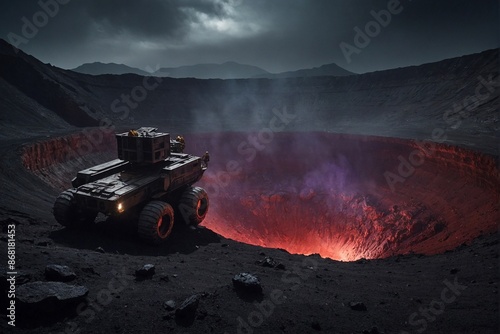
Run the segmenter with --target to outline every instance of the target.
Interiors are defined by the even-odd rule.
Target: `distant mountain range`
[[[151,75],[151,73],[132,67],[123,64],[109,63],[94,62],[92,63],[86,63],[77,67],[71,70],[73,71],[81,73],[93,75],[110,74],[126,74],[131,73],[140,75],[144,76]]]
[[[354,74],[333,63],[310,69],[304,69],[274,74],[256,66],[241,64],[234,62],[227,62],[220,64],[212,64],[210,63],[176,67],[162,68],[153,73],[148,72],[122,64],[93,62],[84,64],[71,70],[76,72],[93,75],[112,74],[126,74],[131,73],[144,76],[151,75],[164,77],[179,78],[216,79],[235,79],[258,78],[280,78],[301,77],[324,76],[345,76]]]
[[[326,76],[346,76],[356,74],[346,70],[339,66],[333,63],[310,69],[304,69],[293,71],[289,71],[276,74],[268,74],[264,76],[257,75],[253,77],[274,78],[280,78],[303,77]]]
[[[285,131],[328,131],[344,133],[371,134],[378,133],[384,136],[408,136],[415,131],[415,124],[433,124],[436,119],[441,119],[457,101],[457,91],[462,98],[477,95],[478,87],[483,95],[491,97],[474,107],[474,115],[461,125],[461,132],[446,140],[446,144],[461,141],[463,145],[498,156],[497,136],[499,90],[490,89],[490,80],[493,84],[499,67],[499,49],[495,49],[427,64],[355,75],[278,79],[209,80],[165,78],[157,85],[158,80],[147,80],[135,74],[91,76],[45,64],[0,38],[0,140],[38,136],[36,128],[65,132],[72,127],[112,127],[117,130],[149,125],[188,133],[205,132],[246,131],[268,125],[273,113],[280,111],[280,116],[297,114],[297,121],[291,122]],[[329,66],[324,66],[307,73],[325,73]],[[419,139],[427,139],[426,131],[420,131]],[[93,145],[98,138],[89,138],[89,143]],[[140,87],[147,88],[147,96],[141,92]],[[292,72],[280,75],[298,75]],[[469,78],[480,78],[482,82]]]
[[[250,78],[257,76],[265,76],[270,74],[270,73],[258,67],[250,65],[241,64],[234,62],[226,62],[221,64],[201,64],[186,66],[165,68],[161,68],[153,74],[157,75],[175,78],[184,78],[191,77],[201,79],[227,79]]]

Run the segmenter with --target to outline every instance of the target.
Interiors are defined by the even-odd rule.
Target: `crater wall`
[[[239,132],[188,134],[186,152],[199,155],[209,149],[211,156],[210,166],[200,184],[208,191],[211,203],[210,211],[203,225],[226,237],[247,243],[276,248],[283,248],[290,252],[306,254],[318,253],[325,257],[342,260],[354,260],[360,258],[380,258],[397,254],[416,253],[433,254],[450,250],[483,234],[496,231],[498,219],[499,181],[496,157],[458,147],[434,143],[383,137],[349,135],[321,132],[275,133],[264,141],[255,142],[255,134]],[[115,134],[94,129],[66,136],[40,141],[25,147],[22,155],[23,165],[49,185],[60,190],[70,187],[70,181],[78,170],[116,158]]]

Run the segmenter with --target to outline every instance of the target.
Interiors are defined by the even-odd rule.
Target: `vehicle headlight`
[[[122,203],[118,203],[117,207],[117,211],[120,213],[122,213],[124,211],[124,207]]]

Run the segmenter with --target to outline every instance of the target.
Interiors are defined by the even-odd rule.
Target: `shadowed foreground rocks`
[[[74,309],[80,302],[84,301],[89,291],[85,286],[70,285],[62,282],[45,282],[37,281],[35,282],[27,283],[18,287],[16,293],[16,298],[20,319],[17,324],[24,325],[36,325],[44,323],[47,324],[58,320],[74,311]]]

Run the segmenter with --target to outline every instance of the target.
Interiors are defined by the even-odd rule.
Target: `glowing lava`
[[[496,231],[498,215],[498,172],[494,158],[455,147],[441,145],[426,153],[413,142],[399,139],[316,133],[287,133],[275,134],[273,141],[254,155],[246,154],[237,146],[247,138],[245,134],[232,133],[218,136],[208,136],[196,145],[208,145],[214,159],[202,182],[211,197],[211,208],[204,225],[226,237],[254,245],[284,249],[292,253],[308,254],[317,253],[324,257],[347,261],[363,258],[378,258],[413,252],[431,254],[442,252],[469,241],[481,234]],[[414,167],[414,171],[401,182],[394,183],[394,192],[386,179],[387,171],[397,173],[401,157],[408,157],[416,150],[420,150],[424,159],[422,164]]]
[[[211,156],[209,168],[200,183],[209,193],[210,208],[204,225],[223,236],[250,244],[284,249],[292,253],[308,254],[317,253],[324,257],[345,261],[363,258],[379,258],[411,252],[433,254],[452,249],[485,233],[496,232],[499,219],[498,203],[500,188],[496,158],[456,147],[436,144],[425,148],[412,141],[402,139],[321,133],[275,133],[266,144],[255,147],[249,146],[248,133],[220,133],[216,134],[186,134],[187,143],[186,152],[200,155],[209,149]],[[79,156],[80,141],[86,140],[84,135],[76,134],[66,138],[56,138],[27,147],[22,156],[24,165],[43,180],[62,189],[69,187],[69,181],[76,171],[114,157],[116,153],[112,136],[106,137],[89,155],[86,151]]]

